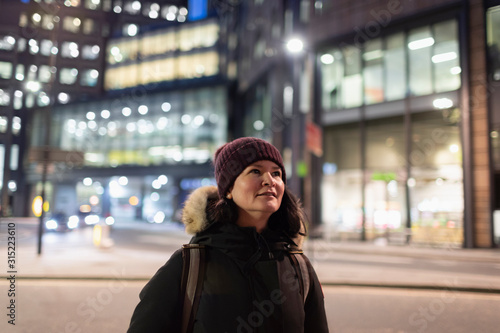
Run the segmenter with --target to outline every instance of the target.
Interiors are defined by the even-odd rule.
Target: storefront
[[[388,241],[406,242],[460,246],[463,242],[464,200],[462,146],[460,132],[460,106],[461,71],[457,20],[450,19],[374,38],[362,44],[328,47],[321,49],[318,55],[321,71],[321,103],[323,111],[324,139],[324,160],[322,190],[323,223],[330,239],[374,239],[380,237]]]

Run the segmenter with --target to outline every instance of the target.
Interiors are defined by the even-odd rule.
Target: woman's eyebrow
[[[260,164],[252,164],[248,166],[251,167],[258,167],[263,168],[264,166]],[[277,170],[282,169],[278,166],[273,166],[272,168],[273,170]]]

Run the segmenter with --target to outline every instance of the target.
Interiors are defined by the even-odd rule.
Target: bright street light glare
[[[302,41],[300,39],[296,38],[293,38],[288,41],[286,46],[287,46],[288,51],[292,53],[298,53],[302,51],[304,46]]]
[[[29,91],[34,92],[38,92],[41,88],[41,83],[36,81],[29,81],[26,83],[26,87]]]

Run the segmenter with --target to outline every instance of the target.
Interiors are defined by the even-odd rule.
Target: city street
[[[500,325],[500,295],[497,282],[500,275],[500,264],[494,255],[475,260],[466,256],[469,252],[429,251],[430,257],[423,256],[428,252],[408,251],[405,256],[405,248],[396,248],[392,255],[389,247],[382,248],[386,253],[374,247],[367,253],[361,253],[337,244],[321,241],[306,243],[305,247],[323,283],[328,317],[332,332],[440,332],[495,332]],[[125,332],[133,310],[138,301],[138,294],[148,279],[179,246],[189,240],[179,225],[156,225],[129,223],[115,226],[110,233],[114,246],[104,249],[95,247],[92,242],[92,228],[65,233],[46,233],[43,238],[42,256],[36,256],[36,221],[16,223],[17,251],[17,271],[15,283],[15,326],[8,323],[9,317],[4,315],[0,325],[0,332],[48,332],[52,333],[81,332]],[[0,303],[6,313],[9,300],[8,291],[12,286],[8,278],[3,278],[0,283]],[[2,276],[9,277],[6,266],[7,240],[5,224],[1,224]]]
[[[441,333],[446,332],[462,333],[497,332],[500,322],[500,294],[463,293],[448,291],[431,291],[379,288],[349,287],[335,287],[325,286],[324,289],[331,332],[355,333],[392,333],[415,332]],[[133,310],[138,301],[138,293],[146,281],[92,280],[19,280],[18,315],[15,328],[9,325],[4,318],[0,325],[1,332],[65,333],[111,333],[125,332]],[[4,291],[8,284],[2,280],[0,287]]]

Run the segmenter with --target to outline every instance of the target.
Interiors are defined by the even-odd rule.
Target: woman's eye
[[[274,171],[273,176],[277,177],[281,177],[281,173],[278,171],[276,172],[275,173]]]
[[[261,172],[257,169],[252,169],[250,172],[253,173],[258,174]]]

